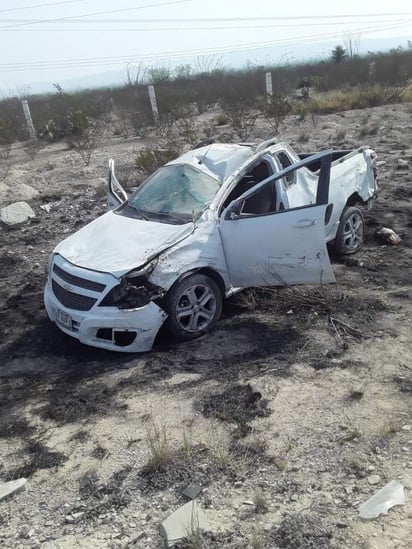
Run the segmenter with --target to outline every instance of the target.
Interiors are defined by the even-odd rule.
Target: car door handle
[[[318,223],[318,220],[314,219],[302,219],[295,224],[294,227],[299,228],[307,228],[314,225]]]

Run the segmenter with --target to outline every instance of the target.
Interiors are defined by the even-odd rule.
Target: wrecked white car
[[[162,326],[177,339],[185,340],[197,337],[212,329],[220,317],[223,299],[239,288],[314,283],[326,283],[335,281],[326,245],[331,242],[340,253],[354,253],[362,246],[364,222],[361,206],[369,206],[377,190],[374,166],[375,153],[366,147],[351,151],[326,151],[312,155],[297,155],[290,146],[273,140],[258,145],[212,144],[189,151],[156,171],[129,197],[115,177],[114,162],[110,161],[108,202],[112,209],[58,244],[50,257],[48,277],[44,297],[48,316],[67,334],[86,344],[116,351],[139,352],[151,350],[158,331]]]

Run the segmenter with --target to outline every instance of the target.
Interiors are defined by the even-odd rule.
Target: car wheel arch
[[[345,207],[358,206],[363,205],[366,203],[365,202],[361,197],[358,192],[353,192],[348,198],[346,202]]]
[[[223,300],[226,294],[226,288],[225,283],[223,277],[214,269],[209,267],[203,266],[205,267],[198,267],[190,270],[180,275],[174,282],[171,286],[168,291],[184,279],[192,275],[197,273],[202,274],[211,278],[218,286],[221,292]]]

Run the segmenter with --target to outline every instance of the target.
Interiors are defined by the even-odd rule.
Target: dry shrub
[[[263,112],[264,116],[270,127],[273,132],[277,133],[280,125],[291,111],[292,107],[286,96],[282,94],[278,93],[274,93],[273,95],[266,98],[261,103],[261,109]]]
[[[162,148],[153,148],[148,146],[139,151],[136,156],[135,163],[138,172],[146,176],[151,174],[168,162],[174,159],[179,155],[179,151],[171,143]]]
[[[221,107],[225,115],[233,129],[242,140],[248,139],[256,123],[257,115],[252,108],[250,100],[240,97],[233,98],[228,96],[221,101]]]
[[[406,88],[404,89],[401,95],[402,102],[403,101],[408,102],[412,102],[412,84],[411,84]]]
[[[321,94],[312,97],[309,103],[309,108],[311,112],[315,112],[319,114],[328,114],[353,109],[359,109],[378,106],[386,103],[391,95],[387,93],[386,88],[378,85],[356,88],[346,91],[334,91]]]
[[[286,312],[290,310],[313,310],[318,312],[327,313],[335,309],[339,305],[344,305],[348,298],[337,286],[325,286],[321,285],[312,287],[308,286],[303,286],[272,288],[254,288],[248,289],[238,294],[236,298],[237,303],[241,306],[264,309],[275,309],[281,312]]]
[[[73,150],[77,152],[87,167],[90,163],[92,154],[98,148],[105,136],[105,125],[103,121],[90,118],[81,111],[73,113],[75,118],[82,120],[82,123],[77,126],[67,128],[65,136],[65,140]]]
[[[329,523],[322,517],[314,514],[305,514],[301,512],[299,513],[285,513],[280,524],[272,530],[269,535],[273,545],[280,549],[287,549],[291,548],[298,549],[327,549],[337,546],[332,544],[333,534],[333,529]]]

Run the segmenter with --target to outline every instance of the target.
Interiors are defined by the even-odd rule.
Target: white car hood
[[[57,245],[54,251],[73,264],[85,268],[102,272],[107,272],[120,276],[131,270],[145,264],[162,251],[185,238],[193,231],[193,224],[177,225],[141,220],[120,215],[110,211],[87,225]]]

